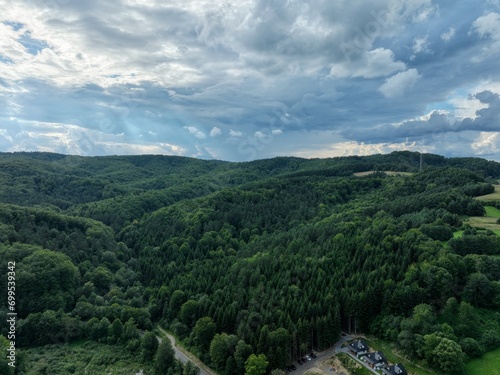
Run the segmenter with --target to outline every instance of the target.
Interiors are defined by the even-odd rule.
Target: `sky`
[[[429,152],[451,157],[474,156],[500,161],[500,0],[239,0],[83,0],[0,0],[0,151],[45,151],[79,155],[161,154],[236,161],[243,161],[281,156],[326,157],[388,153],[398,150]]]

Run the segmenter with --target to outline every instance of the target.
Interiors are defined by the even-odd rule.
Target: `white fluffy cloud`
[[[191,126],[186,126],[185,128],[187,129],[189,133],[193,135],[197,138],[200,139],[204,139],[206,138],[206,134],[195,127]]]
[[[358,77],[369,78],[384,77],[398,71],[403,70],[407,67],[402,61],[395,61],[394,53],[390,50],[382,48],[378,48],[373,50],[366,52],[360,60],[348,63],[344,62],[333,65],[330,70],[331,75],[335,77]]]
[[[405,92],[411,89],[415,84],[422,76],[418,73],[417,69],[412,68],[403,72],[398,73],[387,79],[384,84],[379,87],[379,90],[385,97],[390,99],[402,96]]]
[[[474,23],[473,26],[476,32],[482,37],[489,36],[497,40],[500,40],[500,13],[491,12],[484,16],[479,17]]]
[[[243,132],[234,130],[232,129],[230,129],[229,132],[230,137],[234,138],[238,138],[243,136]]]
[[[210,132],[210,136],[212,137],[216,137],[221,135],[222,133],[221,129],[218,127],[213,127]]]

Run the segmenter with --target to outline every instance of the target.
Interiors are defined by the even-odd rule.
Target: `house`
[[[401,364],[394,364],[396,365],[389,366],[382,368],[382,373],[385,375],[406,375],[408,374],[403,365]]]
[[[367,344],[364,340],[358,340],[353,342],[348,345],[349,349],[353,355],[355,355],[358,357],[367,353],[368,353],[369,349],[368,345]]]
[[[363,360],[372,368],[378,369],[386,365],[387,365],[387,361],[385,357],[381,351],[378,351],[373,353],[369,353],[363,356]]]

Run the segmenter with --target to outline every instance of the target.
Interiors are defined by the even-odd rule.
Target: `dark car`
[[[293,371],[297,370],[296,365],[295,367],[292,363],[291,367],[292,371]]]
[[[314,358],[313,359],[317,358],[317,357],[312,351],[310,354],[310,357]]]
[[[302,359],[300,359],[297,361],[299,365],[302,365],[304,363]]]

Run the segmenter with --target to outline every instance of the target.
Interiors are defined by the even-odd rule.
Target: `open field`
[[[482,358],[475,359],[467,363],[465,373],[467,375],[500,375],[500,348],[493,351],[484,354]]]
[[[464,222],[468,224],[473,227],[480,228],[488,229],[493,231],[498,235],[500,235],[500,224],[497,224],[497,219],[500,218],[500,210],[492,206],[485,206],[486,216],[476,216],[468,218]]]
[[[408,172],[404,172],[386,171],[380,171],[386,174],[391,176],[402,175],[407,176],[412,175],[415,173]],[[355,176],[356,176],[360,177],[365,176],[378,172],[379,171],[375,171],[371,170],[373,171],[357,172],[352,174]],[[499,195],[500,197],[500,192]]]
[[[500,200],[500,185],[494,185],[495,189],[495,190],[493,193],[482,196],[476,197],[476,199],[483,201],[491,201]]]
[[[498,208],[491,206],[485,206],[486,216],[490,217],[499,218],[500,218],[500,211]]]
[[[491,230],[497,234],[500,234],[500,225],[496,223],[496,218],[492,217],[488,217],[484,216],[485,217],[471,217],[465,220],[464,223],[468,224],[473,227],[480,228],[488,229]]]

